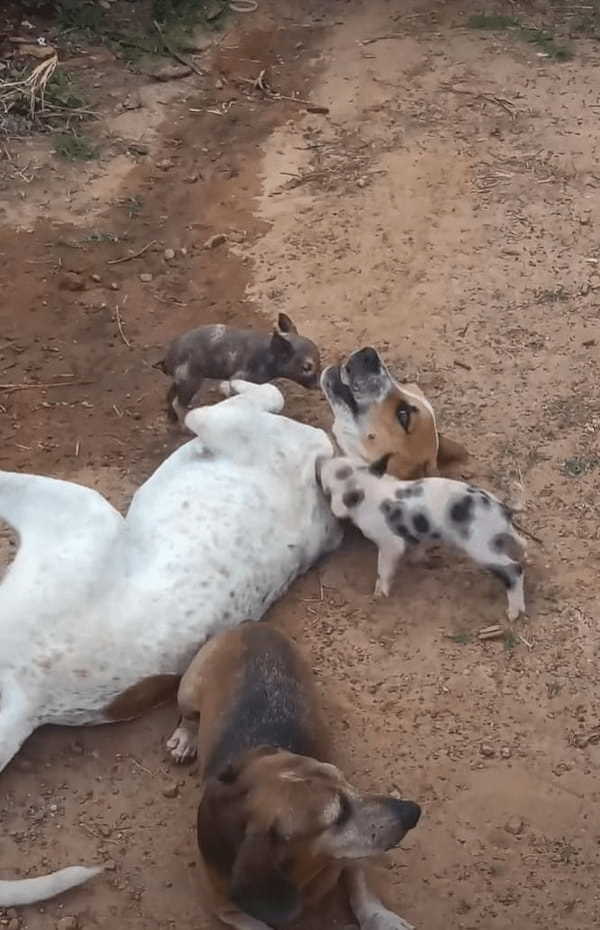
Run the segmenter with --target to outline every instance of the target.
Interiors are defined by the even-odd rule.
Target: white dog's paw
[[[192,760],[196,757],[198,750],[198,744],[197,739],[194,733],[184,725],[180,725],[176,729],[166,744],[175,762],[179,764]]]
[[[365,921],[361,923],[361,930],[415,930],[412,925],[399,916],[384,908],[381,908],[371,914]]]

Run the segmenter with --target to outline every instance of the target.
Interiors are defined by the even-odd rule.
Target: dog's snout
[[[379,356],[376,350],[372,347],[365,347],[353,355],[351,361],[357,364],[366,372],[370,374],[378,374],[381,369],[381,365]]]

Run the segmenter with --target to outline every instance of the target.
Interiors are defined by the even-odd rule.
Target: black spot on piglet
[[[360,490],[349,490],[344,493],[342,499],[344,506],[350,509],[356,507],[364,500],[365,496],[364,491]]]

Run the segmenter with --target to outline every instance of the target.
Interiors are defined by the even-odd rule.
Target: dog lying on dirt
[[[308,388],[318,388],[320,371],[320,355],[317,346],[309,339],[300,335],[293,321],[282,312],[273,333],[237,329],[223,325],[206,325],[183,334],[172,342],[164,358],[154,366],[173,378],[173,382],[167,394],[167,416],[174,421],[181,418],[205,379],[228,381],[236,379],[261,384],[280,378],[288,379]]]
[[[405,480],[435,475],[468,458],[467,451],[462,445],[438,433],[434,411],[430,403],[417,385],[397,383],[374,348],[367,347],[353,353],[343,365],[326,367],[321,377],[321,386],[334,415],[333,434],[340,448],[345,454],[369,464],[390,453],[387,466],[389,474]]]
[[[375,795],[361,796],[331,762],[330,742],[321,718],[320,704],[311,670],[289,640],[276,630],[264,624],[244,624],[236,630],[220,634],[201,649],[181,681],[178,698],[182,718],[170,745],[177,760],[194,757],[199,744],[201,756],[201,795],[197,823],[203,902],[218,919],[236,930],[264,930],[291,922],[306,909],[314,906],[343,879],[349,893],[351,906],[362,930],[411,930],[410,925],[386,908],[368,888],[362,860],[399,845],[405,834],[417,824],[421,811],[416,803]]]
[[[299,574],[307,570],[321,554],[338,546],[342,533],[315,479],[315,459],[334,453],[326,433],[276,414],[283,408],[283,396],[275,386],[232,383],[239,396],[188,413],[186,424],[198,437],[177,449],[136,493],[125,519],[97,492],[72,483],[38,476],[0,472],[0,516],[19,532],[21,545],[0,586],[0,772],[8,763],[30,733],[41,724],[82,725],[130,719],[175,693],[179,678],[204,640],[248,618],[258,620]],[[0,907],[43,899],[54,887],[52,878],[40,879],[29,897],[21,895],[19,882],[0,885]]]
[[[332,512],[340,519],[349,518],[378,548],[377,579],[374,596],[388,596],[399,560],[405,553],[439,541],[455,546],[500,579],[507,590],[509,619],[514,620],[525,611],[523,583],[523,561],[525,553],[525,541],[514,528],[509,508],[490,493],[455,480],[435,477],[412,481],[401,481],[385,473],[388,456],[384,456],[381,461],[370,466],[363,466],[346,457],[337,457],[317,464],[319,479],[325,494],[330,497]]]

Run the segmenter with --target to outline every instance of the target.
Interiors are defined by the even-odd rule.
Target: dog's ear
[[[368,469],[370,473],[378,477],[382,477],[386,472],[389,461],[392,457],[394,453],[389,452],[379,458],[370,464]]]
[[[467,449],[459,443],[439,433],[439,443],[437,460],[438,466],[445,467],[451,464],[466,461],[469,456]]]
[[[280,313],[278,316],[277,327],[279,333],[285,335],[294,334],[298,334],[297,328],[289,316],[284,313]]]
[[[279,333],[279,331],[275,330],[272,335],[270,345],[271,351],[274,357],[279,360],[288,360],[294,355],[294,349],[287,337]]]
[[[300,908],[300,897],[297,889],[281,870],[281,864],[283,856],[283,841],[279,839],[274,829],[254,832],[250,826],[238,851],[232,872],[231,899],[244,913],[270,926],[276,926],[288,923],[296,916]]]

